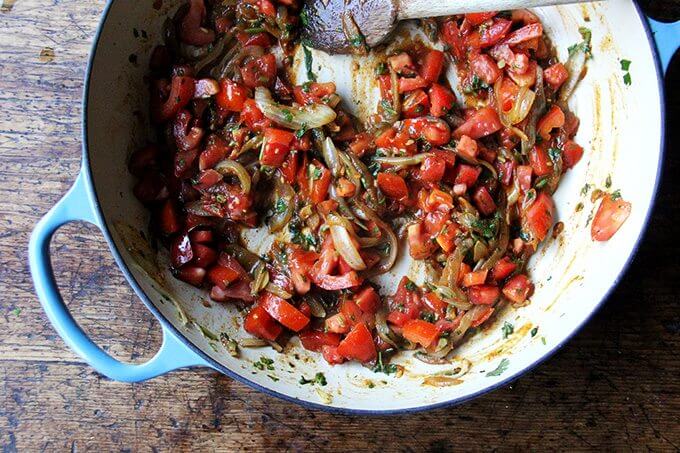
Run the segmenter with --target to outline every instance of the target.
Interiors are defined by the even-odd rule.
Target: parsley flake
[[[508,337],[514,333],[514,325],[506,321],[503,325],[502,327],[502,331],[503,339],[507,339]]]
[[[486,374],[487,377],[494,377],[499,376],[504,373],[507,369],[509,365],[509,361],[507,358],[503,358],[500,362],[496,369],[487,373]]]

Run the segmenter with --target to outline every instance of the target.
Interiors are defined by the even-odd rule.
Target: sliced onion
[[[457,288],[457,280],[462,263],[468,250],[472,247],[473,243],[472,239],[468,238],[458,244],[453,254],[449,255],[445,266],[439,281],[439,286],[446,286],[451,289]]]
[[[459,325],[451,334],[449,338],[452,344],[455,345],[459,343],[462,339],[470,327],[472,323],[481,313],[487,309],[487,307],[483,305],[476,305],[470,310],[465,313],[461,318]]]
[[[446,286],[435,285],[431,285],[435,294],[448,304],[462,310],[469,310],[474,306],[469,302],[466,299],[459,288],[456,288],[456,291]]]
[[[420,164],[428,157],[433,155],[430,153],[423,153],[412,156],[396,157],[384,157],[382,156],[373,158],[375,161],[384,164],[396,166],[403,166],[416,165]]]
[[[504,194],[501,190],[501,196],[502,198],[499,203],[500,221],[499,233],[496,247],[493,253],[482,263],[477,266],[474,270],[491,270],[496,263],[504,256],[508,246],[509,240],[509,226],[506,220],[507,203]]]
[[[264,289],[269,292],[283,299],[290,299],[294,296],[293,295],[289,293],[279,286],[271,282],[269,282]]]
[[[401,97],[398,91],[398,80],[397,73],[390,66],[390,77],[391,87],[392,103],[392,107],[395,113],[393,121],[388,121],[391,123],[395,122],[399,119],[401,112]]]
[[[257,255],[249,250],[237,244],[226,244],[224,247],[224,251],[235,258],[244,269],[253,274],[255,270],[259,263],[264,263],[262,259]]]
[[[355,169],[360,173],[360,182],[365,189],[368,195],[366,199],[369,204],[369,206],[376,210],[380,208],[378,200],[378,194],[375,183],[374,177],[365,164],[356,156],[352,153],[346,153]]]
[[[320,127],[334,121],[337,115],[333,109],[323,104],[313,104],[302,107],[284,106],[274,101],[269,90],[263,87],[257,87],[255,90],[255,100],[259,109],[263,112],[264,116],[286,127],[297,130],[305,127],[309,129]]]
[[[354,204],[356,214],[363,220],[368,221],[372,221],[385,233],[389,249],[389,253],[387,257],[379,263],[379,265],[369,271],[370,276],[380,275],[390,270],[395,264],[398,254],[398,243],[397,238],[391,227],[376,215],[374,211],[373,211],[360,200],[355,199]]]
[[[331,171],[334,177],[340,177],[342,168],[337,148],[334,144],[333,140],[328,136],[322,143],[322,154],[327,165]]]
[[[266,341],[258,338],[254,338],[248,337],[249,338],[244,338],[239,341],[239,345],[243,347],[250,348],[264,347],[269,345],[270,344]]]
[[[263,260],[259,260],[252,271],[253,275],[253,280],[250,285],[251,287],[251,295],[256,296],[263,289],[268,285],[269,281],[269,273]]]
[[[325,318],[327,314],[325,309],[323,305],[317,296],[313,294],[306,294],[303,299],[310,307],[311,315],[317,318]]]
[[[366,270],[366,265],[354,244],[347,228],[337,224],[330,224],[330,230],[335,247],[338,252],[345,260],[349,266],[356,270]]]
[[[584,75],[584,68],[585,70],[587,56],[582,46],[576,46],[569,57],[565,65],[566,68],[569,74],[568,78],[561,88],[559,93],[558,102],[565,107],[567,102],[573,93],[577,85]]]
[[[357,239],[361,248],[365,248],[374,247],[378,245],[382,242],[383,242],[383,238],[381,237],[358,237]]]
[[[527,118],[528,120],[524,130],[526,139],[522,139],[521,146],[521,153],[524,155],[528,155],[529,151],[533,148],[536,138],[536,126],[538,121],[543,114],[546,106],[546,102],[543,78],[543,71],[540,65],[536,65],[535,99],[531,109]]]
[[[221,35],[218,40],[213,46],[211,50],[201,59],[195,63],[194,62],[193,69],[195,74],[198,74],[206,67],[217,60],[223,53],[225,49],[226,45],[230,43],[234,37],[233,33],[227,33]]]
[[[382,340],[396,348],[398,347],[397,342],[393,336],[391,330],[390,330],[386,320],[387,316],[385,309],[380,309],[375,316],[375,323],[376,331],[378,335]]]
[[[234,174],[238,179],[243,193],[248,194],[251,188],[251,179],[250,175],[243,165],[231,159],[225,159],[217,164],[214,169],[220,173],[225,175],[228,174]]]
[[[285,210],[281,212],[275,212],[268,222],[269,232],[274,233],[280,231],[286,226],[291,219],[294,213],[295,203],[294,204],[295,193],[292,187],[286,182],[277,177],[275,180],[275,193],[277,197],[274,203],[275,208],[278,204],[278,200],[283,200],[285,204]]]
[[[459,153],[455,148],[445,147],[443,149],[450,151],[456,154],[460,158],[468,163],[475,165],[479,165],[483,166],[490,171],[494,179],[498,179],[497,169],[490,163],[483,159],[478,159],[474,157],[467,155],[463,153]]]
[[[500,96],[503,77],[499,78],[494,86],[494,91],[496,99],[496,106],[499,113],[499,117],[501,121],[506,127],[510,127],[523,121],[529,114],[535,100],[536,94],[527,87],[521,87],[511,110],[507,113],[503,110],[501,95]]]

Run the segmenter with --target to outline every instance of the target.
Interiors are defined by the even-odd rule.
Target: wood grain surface
[[[80,165],[81,97],[87,54],[104,0],[0,0],[0,263],[0,443],[5,451],[85,451],[247,450],[344,451],[555,450],[677,451],[680,446],[680,295],[680,178],[680,167],[673,151],[680,148],[680,93],[677,87],[679,71],[678,59],[667,84],[671,139],[656,209],[647,234],[629,271],[606,305],[579,334],[547,362],[510,385],[458,407],[407,416],[371,418],[339,416],[306,409],[268,397],[211,370],[186,370],[135,385],[112,382],[96,373],[69,350],[48,323],[33,292],[27,264],[27,240],[34,223],[60,198],[74,179]],[[158,325],[132,292],[111,257],[101,234],[94,227],[73,223],[61,229],[53,243],[54,265],[62,291],[78,321],[97,342],[121,359],[139,361],[151,356],[161,343]],[[664,9],[655,1],[656,12],[667,12],[678,6],[673,1]]]

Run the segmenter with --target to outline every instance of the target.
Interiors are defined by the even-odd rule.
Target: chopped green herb
[[[306,123],[302,123],[300,129],[298,129],[295,133],[295,137],[300,140],[307,131],[307,127],[308,127]]]
[[[580,212],[584,207],[584,204],[581,202],[579,202],[576,206],[575,210],[576,212]]]
[[[487,377],[492,377],[499,376],[506,371],[509,365],[509,361],[507,358],[503,358],[500,362],[496,369],[487,373],[486,374]]]
[[[391,103],[385,99],[382,99],[380,103],[381,106],[386,113],[390,115],[396,115],[396,112],[393,107]]]
[[[405,286],[407,290],[412,292],[417,290],[418,287],[417,286],[414,282],[409,280],[406,284]]]
[[[609,189],[612,185],[612,182],[611,175],[608,175],[605,181],[605,188]]]
[[[316,76],[313,71],[313,58],[311,50],[307,46],[303,44],[303,48],[305,64],[307,75],[307,79],[310,81],[315,81],[317,80]]]
[[[380,372],[388,375],[395,373],[399,370],[398,369],[397,365],[393,364],[384,364],[382,356],[382,352],[378,352],[378,360],[376,366],[372,370],[373,372],[378,373]]]
[[[376,67],[375,71],[376,75],[382,75],[387,73],[387,66],[385,62],[380,62]]]
[[[423,311],[420,316],[421,319],[428,322],[432,323],[436,322],[436,315],[432,312],[427,311]]]
[[[254,362],[253,365],[256,368],[263,371],[264,370],[274,370],[273,364],[273,360],[269,358],[262,356],[258,362]]]
[[[542,336],[541,339],[543,345],[546,345],[547,344],[546,341],[545,337]]]
[[[294,116],[290,110],[286,109],[282,109],[281,111],[283,115],[285,120],[289,122],[292,122],[294,118]]]
[[[220,341],[222,344],[232,357],[238,357],[239,353],[238,348],[238,343],[234,340],[229,337],[226,333],[222,332],[220,335]]]
[[[575,44],[569,47],[568,50],[570,56],[574,54],[575,52],[580,50],[584,52],[587,58],[592,58],[592,53],[591,44],[592,34],[591,30],[585,27],[580,27],[579,32],[583,38],[582,42]]]
[[[473,74],[469,81],[463,88],[463,92],[466,94],[472,94],[477,92],[483,89],[486,89],[490,86],[487,84],[475,74]]]
[[[245,29],[245,32],[249,34],[255,34],[264,32],[266,30],[262,27],[251,27],[253,28],[249,28]]]
[[[196,324],[203,336],[210,340],[217,341],[218,339],[217,335],[215,334],[205,327],[199,324]]]
[[[506,321],[503,325],[502,327],[502,331],[503,339],[507,339],[508,337],[514,333],[514,325]]]
[[[222,204],[227,202],[227,197],[223,194],[218,194],[215,196],[215,200],[219,203]]]
[[[299,382],[301,385],[312,384],[317,384],[322,386],[326,386],[327,385],[327,381],[324,374],[320,372],[317,372],[313,379],[308,379],[304,377],[306,376],[301,376]]]
[[[308,80],[302,84],[302,88],[303,92],[308,93],[310,92],[311,88],[311,86],[313,82]]]
[[[355,36],[349,41],[351,46],[357,48],[363,46],[365,41],[363,36],[362,35],[358,35],[356,36]]]
[[[480,233],[483,237],[487,239],[491,239],[495,238],[498,232],[500,224],[500,216],[497,212],[494,217],[489,219],[478,219],[472,222],[471,227],[476,231]]]
[[[317,180],[321,178],[322,174],[322,170],[314,165],[310,163],[308,170],[309,175],[310,179],[315,180]]]
[[[539,179],[538,179],[535,184],[534,186],[536,189],[540,189],[544,187],[548,182],[549,178],[547,177],[543,177]]]
[[[611,199],[615,201],[621,198],[621,194],[620,190],[617,190],[611,193]]]
[[[279,381],[279,378],[273,375],[269,374],[267,374],[268,377],[275,382]]]
[[[548,153],[550,158],[552,162],[557,162],[558,160],[561,156],[562,152],[559,148],[552,147],[548,149]]]
[[[625,75],[624,73],[623,80],[625,85],[630,86],[632,83],[632,79],[630,73],[626,73]]]
[[[301,23],[303,26],[307,26],[308,24],[308,14],[306,8],[303,8],[299,15],[299,19]]]
[[[288,204],[285,199],[279,197],[274,207],[274,210],[276,214],[280,214],[284,212],[288,209]]]
[[[537,327],[535,327],[530,331],[531,337],[535,337],[537,333],[539,328]]]
[[[16,307],[12,310],[12,314],[16,316],[19,316],[21,313],[22,309],[18,307]]]
[[[631,65],[631,61],[626,59],[622,59],[620,60],[621,70],[624,71],[629,71],[630,65]]]
[[[581,195],[586,195],[589,191],[591,187],[591,185],[587,183],[582,187],[581,191]]]

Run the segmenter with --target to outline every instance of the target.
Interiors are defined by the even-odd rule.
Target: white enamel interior
[[[423,376],[450,369],[454,366],[427,366],[402,354],[397,362],[405,365],[406,373],[400,378],[375,373],[354,363],[330,368],[321,357],[304,351],[295,340],[283,356],[269,349],[242,349],[241,359],[232,358],[217,341],[215,350],[195,326],[183,324],[176,305],[162,296],[170,295],[192,319],[216,333],[227,332],[232,338],[241,338],[240,316],[233,308],[214,303],[208,309],[200,302],[208,296],[170,277],[152,279],[136,262],[138,255],[129,253],[126,247],[135,242],[128,230],[147,230],[148,214],[132,195],[133,177],[125,170],[129,153],[146,142],[148,134],[145,73],[150,50],[162,40],[160,32],[165,15],[174,11],[179,1],[165,1],[161,11],[154,10],[151,2],[114,1],[102,26],[91,71],[87,104],[87,150],[94,187],[106,222],[114,238],[115,245],[137,283],[165,318],[207,355],[242,378],[292,398],[338,408],[371,411],[412,409],[473,396],[524,370],[556,348],[586,320],[616,282],[634,248],[650,208],[659,162],[661,143],[660,95],[653,55],[641,20],[631,0],[611,0],[604,4],[536,9],[564,62],[568,46],[580,41],[578,26],[587,26],[592,30],[594,58],[570,105],[582,122],[577,138],[587,151],[581,163],[566,175],[555,197],[559,218],[566,226],[560,238],[545,245],[531,262],[531,273],[538,286],[529,306],[519,309],[507,309],[497,317],[495,323],[470,339],[459,351],[459,357],[470,360],[472,367],[456,386],[438,387],[423,385]],[[347,57],[327,58],[315,51],[315,61],[321,81],[334,80],[344,97],[361,104],[354,107],[359,114],[375,105],[371,62]],[[609,174],[614,186],[634,206],[629,220],[612,240],[601,245],[591,242],[588,223],[593,207],[589,195],[581,196],[581,188],[587,183],[602,190]],[[404,271],[417,279],[419,271],[403,259],[395,272],[379,281],[388,288]],[[301,375],[312,376],[319,371],[325,372],[328,384],[320,394],[315,386],[298,384]],[[622,57],[631,61],[632,86],[624,86],[619,61]],[[274,359],[274,371],[261,372],[251,365],[263,355]],[[503,341],[500,328],[505,320],[514,323],[516,333]],[[505,358],[510,364],[500,376],[487,376]],[[130,63],[129,55],[136,54],[138,64]],[[538,334],[533,337],[528,332],[538,326]],[[581,201],[585,207],[578,213],[576,207]]]

